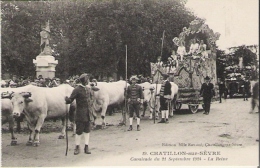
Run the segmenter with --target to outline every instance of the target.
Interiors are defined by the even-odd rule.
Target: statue
[[[46,25],[45,29],[43,26],[41,33],[40,31],[41,41],[40,45],[41,51],[41,55],[49,55],[43,51],[46,49],[44,48],[49,47],[50,49],[49,44],[50,35],[49,20],[46,24]]]
[[[239,58],[239,64],[238,65],[241,70],[243,67],[243,57],[241,55]]]

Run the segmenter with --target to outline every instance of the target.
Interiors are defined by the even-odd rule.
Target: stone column
[[[37,59],[33,59],[33,63],[35,64],[36,68],[36,77],[38,77],[40,75],[44,76],[42,77],[45,78],[51,78],[55,77],[55,70],[56,72],[55,68],[58,63],[58,60],[54,60],[56,59],[52,56],[50,55],[46,55],[44,56],[40,55],[35,58]]]

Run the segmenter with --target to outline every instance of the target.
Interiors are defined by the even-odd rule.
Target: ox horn
[[[4,99],[6,98],[11,99],[13,96],[14,91],[13,93],[13,91],[9,93],[8,91],[6,92],[2,92],[1,94],[1,98]]]
[[[25,98],[27,98],[31,97],[32,93],[31,95],[31,92],[21,92],[23,93],[19,93]]]

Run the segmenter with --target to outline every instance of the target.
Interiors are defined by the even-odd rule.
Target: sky
[[[216,43],[220,49],[225,50],[230,47],[233,47],[243,45],[259,45],[259,4],[258,0],[188,0],[186,7],[190,8],[194,12],[196,16],[206,19],[206,24],[208,24],[211,29],[215,32],[219,32],[221,35],[219,39]]]

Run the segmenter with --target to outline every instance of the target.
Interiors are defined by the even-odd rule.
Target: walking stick
[[[126,49],[126,70],[125,79],[126,83],[125,92],[125,110],[123,116],[125,118],[123,118],[125,126],[126,126],[126,113],[128,109],[126,108],[128,108],[127,105],[127,45],[125,45]]]
[[[158,80],[159,76],[159,71],[157,70],[158,75],[157,76],[156,85],[154,97],[155,97],[154,102],[153,117],[154,115],[154,125],[155,123],[156,113],[156,109],[157,105],[156,101],[157,87]]]
[[[159,75],[159,71],[157,68],[157,78],[156,83],[155,94],[155,98],[154,103],[155,101],[154,113],[153,111],[154,117],[154,122],[155,124],[155,119],[156,115],[155,117],[156,109],[156,105],[157,107],[156,102],[156,101],[157,87]],[[165,30],[163,32],[162,44],[161,49],[161,58],[162,56],[163,48],[163,44],[164,40]]]
[[[68,134],[67,130],[68,126],[68,106],[66,103],[66,114],[65,118],[66,122],[65,120],[66,124],[65,122],[66,128],[65,126],[66,138],[66,149],[65,156],[67,156],[68,148]]]

